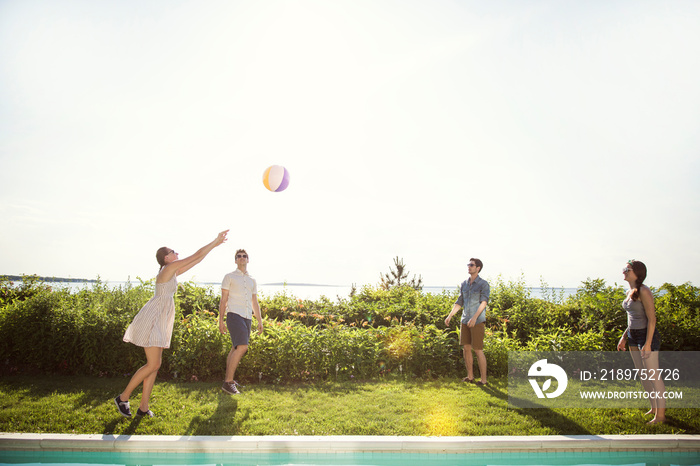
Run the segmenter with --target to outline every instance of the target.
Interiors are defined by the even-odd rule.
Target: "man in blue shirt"
[[[485,311],[490,293],[490,288],[487,281],[478,276],[483,267],[482,261],[472,257],[468,264],[470,278],[461,283],[460,294],[445,322],[448,328],[452,317],[463,307],[460,332],[460,343],[463,347],[463,353],[468,376],[462,381],[474,383],[472,348],[476,354],[481,380],[475,384],[483,386],[487,385],[487,367],[486,360],[483,350],[483,344],[485,332]]]

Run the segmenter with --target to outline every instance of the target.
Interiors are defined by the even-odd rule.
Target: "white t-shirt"
[[[222,289],[228,290],[227,313],[235,313],[247,319],[252,319],[253,315],[252,299],[253,295],[257,295],[257,283],[249,274],[241,272],[238,268],[224,277],[222,284]]]

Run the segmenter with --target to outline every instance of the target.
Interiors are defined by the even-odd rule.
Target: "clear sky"
[[[244,246],[251,255],[250,272],[262,283],[284,281],[344,285],[376,284],[397,255],[428,285],[456,285],[465,278],[468,258],[482,258],[486,278],[523,279],[529,284],[574,287],[589,276],[623,284],[621,270],[627,259],[636,258],[648,264],[648,284],[700,282],[700,1],[588,1],[300,0],[296,1],[170,0],[164,1],[0,0],[0,273],[49,275],[118,281],[156,275],[155,249],[166,244],[185,256],[213,239],[218,231],[230,228],[230,240],[181,279],[218,281],[234,267],[234,249]],[[292,177],[288,190],[270,193],[262,184],[262,172],[271,164],[286,165]]]

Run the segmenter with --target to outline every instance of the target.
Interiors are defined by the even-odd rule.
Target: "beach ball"
[[[278,165],[272,165],[265,170],[263,176],[263,183],[267,189],[273,192],[280,192],[286,189],[289,183],[289,172],[285,167]]]

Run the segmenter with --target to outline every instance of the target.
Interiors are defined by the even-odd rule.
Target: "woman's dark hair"
[[[164,260],[167,255],[171,252],[171,249],[167,247],[162,247],[157,250],[156,257],[157,261],[161,267],[161,268],[166,265]]]
[[[634,260],[629,260],[628,263],[631,267],[637,278],[635,284],[631,297],[633,301],[639,300],[640,291],[643,283],[647,275],[647,269],[644,263],[640,261]]]

